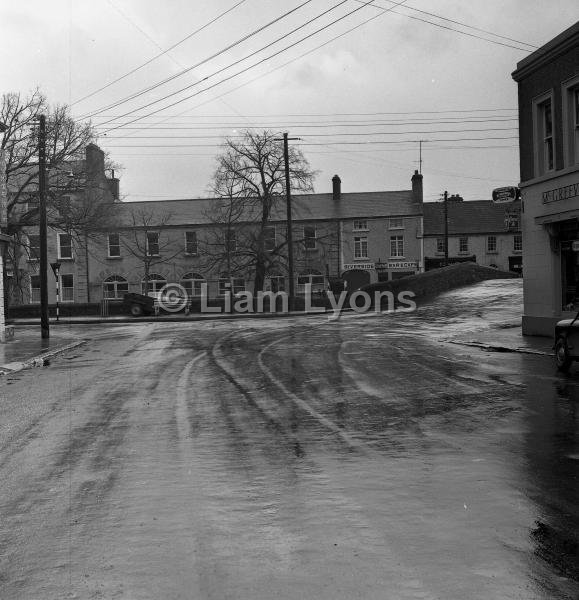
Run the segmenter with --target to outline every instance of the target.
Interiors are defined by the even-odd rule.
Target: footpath
[[[86,343],[87,341],[52,332],[50,339],[41,339],[40,328],[16,327],[10,324],[7,328],[8,335],[6,341],[0,344],[0,377],[32,367],[47,365],[51,358]]]

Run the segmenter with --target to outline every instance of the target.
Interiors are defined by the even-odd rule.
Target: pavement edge
[[[78,341],[62,346],[53,349],[35,356],[29,359],[22,361],[0,365],[0,377],[21,371],[27,369],[44,366],[47,364],[47,360],[61,354],[85,344],[88,340],[78,340]]]

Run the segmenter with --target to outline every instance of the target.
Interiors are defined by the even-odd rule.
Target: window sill
[[[488,251],[487,249],[486,254],[489,255],[497,255],[499,254],[498,251],[494,250],[496,251]]]
[[[107,260],[122,260],[123,257],[121,256],[106,256]]]
[[[353,229],[352,232],[355,233],[368,233],[369,231],[369,229]]]
[[[470,255],[470,252],[468,251],[459,251],[458,255],[459,254],[461,256],[466,256]]]
[[[522,250],[513,250],[513,254],[520,255],[522,254]]]
[[[198,253],[184,252],[184,255],[188,257],[197,257],[198,255]]]
[[[59,261],[68,262],[74,262],[75,258],[73,257],[60,257],[59,255],[58,259]]]
[[[29,263],[38,263],[40,259],[38,258],[28,258],[27,261]]]
[[[399,259],[401,260],[405,260],[405,256],[391,256],[390,255],[389,260],[395,260]]]
[[[389,227],[388,230],[391,231],[404,231],[405,229],[405,227]]]
[[[365,257],[354,257],[353,261],[366,261],[370,258],[367,256],[363,256]]]

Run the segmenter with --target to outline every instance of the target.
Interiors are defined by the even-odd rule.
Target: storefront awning
[[[576,219],[579,219],[579,209],[570,210],[537,217],[535,217],[535,222],[540,225],[548,224]]]

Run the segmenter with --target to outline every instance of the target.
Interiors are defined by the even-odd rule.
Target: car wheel
[[[573,361],[569,354],[569,351],[565,337],[559,337],[555,344],[555,358],[557,369],[562,372],[567,372],[570,368]]]
[[[141,306],[137,304],[133,304],[130,309],[131,315],[135,317],[141,316],[143,313],[142,307]]]

